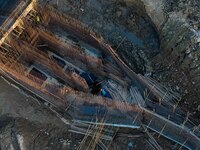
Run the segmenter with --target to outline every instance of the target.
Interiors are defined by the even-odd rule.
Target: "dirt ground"
[[[200,117],[199,111],[200,113],[199,101],[197,98],[198,92],[197,88],[193,88],[193,82],[187,82],[187,70],[178,69],[179,67],[176,63],[172,68],[162,67],[159,63],[159,67],[152,65],[152,59],[161,52],[159,39],[159,35],[149,19],[149,17],[140,12],[133,5],[129,5],[122,0],[55,0],[46,0],[46,3],[52,4],[60,11],[69,14],[87,24],[89,28],[101,34],[116,50],[124,60],[135,72],[152,76],[167,86],[180,93],[183,95],[182,107],[187,111],[191,111],[196,118]],[[24,95],[23,91],[19,91],[0,79],[0,149],[42,149],[50,149],[54,150],[61,149],[77,149],[83,139],[84,136],[68,132],[69,127],[65,124],[51,111],[44,105],[39,103],[34,99]],[[148,139],[145,134],[140,137],[121,137],[117,135],[111,143],[107,142],[108,149],[119,150],[123,149],[146,150],[153,150],[153,149],[148,142]],[[158,141],[164,150],[179,149],[178,145],[160,137]],[[177,7],[174,1],[169,1],[171,7],[165,9],[169,11],[173,11],[177,9],[184,9],[183,6]],[[84,144],[83,149],[87,149],[91,139],[89,137]],[[187,17],[192,19],[190,20],[196,20],[195,15],[191,13],[191,15]],[[132,132],[130,129],[126,132]],[[158,135],[153,135],[157,138],[158,138]]]
[[[23,92],[18,90],[6,82],[2,79],[0,79],[0,88],[1,86],[0,95],[0,108],[1,112],[0,117],[0,148],[3,150],[10,150],[14,149],[31,150],[43,149],[50,150],[67,150],[65,149],[75,150],[79,147],[84,137],[83,135],[72,133],[68,131],[69,126],[65,124],[49,109],[42,103],[32,98],[26,96]],[[119,150],[124,149],[139,149],[145,143],[146,149],[150,150],[152,149],[146,141],[145,142],[142,140],[147,139],[143,133],[138,137],[132,137],[120,136],[120,131],[116,136],[116,138],[112,141],[104,141],[107,146],[111,149],[115,149]],[[91,139],[89,136],[84,143],[82,149],[87,149],[93,143],[90,143]],[[134,130],[128,130],[127,133],[132,131],[134,136]],[[141,132],[137,132],[136,136],[138,134]]]

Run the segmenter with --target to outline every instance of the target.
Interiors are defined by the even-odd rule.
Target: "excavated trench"
[[[199,51],[199,34],[198,27],[193,27],[188,16],[195,13],[195,9],[189,12],[183,12],[176,10],[180,3],[187,6],[187,3],[179,1],[176,2],[178,6],[174,6],[174,1],[165,1],[163,0],[158,2],[155,0],[147,1],[149,0],[133,1],[128,0],[122,1],[100,1],[86,1],[77,3],[75,2],[69,1],[65,3],[61,1],[60,5],[55,5],[59,10],[69,14],[86,24],[95,31],[101,34],[117,52],[126,64],[136,72],[139,73],[149,75],[182,95],[182,99],[180,105],[185,111],[190,112],[190,116],[194,117],[199,122],[200,113],[199,112],[199,92],[198,88],[199,84],[198,73],[199,67],[198,59]],[[198,17],[194,18],[198,20]]]
[[[196,102],[197,101],[192,99],[199,96],[195,94],[196,88],[190,96],[190,88],[194,86],[198,86],[198,77],[195,76],[198,74],[198,62],[194,65],[194,61],[190,59],[193,59],[193,52],[189,51],[186,47],[185,43],[191,43],[188,39],[192,38],[194,44],[198,44],[198,40],[194,34],[195,32],[188,27],[183,20],[179,20],[178,16],[171,14],[171,16],[164,14],[163,5],[168,5],[162,1],[158,3],[154,0],[144,0],[138,1],[134,0],[116,1],[94,0],[89,0],[87,1],[60,1],[57,6],[57,1],[51,1],[59,10],[69,14],[87,24],[90,28],[99,33],[108,41],[121,57],[125,63],[137,73],[145,74],[151,76],[172,88],[182,94],[187,90],[186,98],[188,98],[186,102]],[[194,111],[190,109],[193,105],[193,103],[190,105],[181,105],[187,110]],[[198,109],[196,112],[196,104],[194,109],[196,113],[194,114],[198,119]],[[191,75],[189,67],[193,64],[192,75]],[[39,44],[43,45],[47,43],[41,40]],[[187,47],[193,49],[192,44]],[[183,51],[187,51],[187,54],[183,54]],[[185,76],[180,80],[179,82],[180,76]],[[51,144],[47,143],[48,147]],[[196,51],[194,55],[197,55]],[[198,61],[195,57],[195,61]],[[180,36],[182,37],[180,41]],[[178,88],[176,87],[178,83]]]
[[[199,119],[200,115],[199,88],[200,83],[199,76],[199,58],[198,60],[200,46],[199,33],[199,2],[196,0],[191,2],[180,0],[176,1],[170,0],[172,1],[163,0],[158,2],[155,0],[118,0],[110,1],[100,0],[74,1],[61,1],[57,4],[54,0],[48,2],[53,5],[60,11],[66,13],[86,24],[90,28],[94,31],[101,34],[105,39],[120,56],[126,64],[136,72],[150,76],[157,80],[168,87],[182,95],[181,105],[185,111],[189,111],[195,118]]]

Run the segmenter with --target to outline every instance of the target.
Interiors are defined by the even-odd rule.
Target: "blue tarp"
[[[101,90],[101,95],[108,98],[112,99],[112,97],[108,91],[104,89]]]

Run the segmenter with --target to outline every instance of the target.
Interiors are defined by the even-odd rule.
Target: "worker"
[[[40,17],[38,16],[36,16],[36,20],[39,24],[40,22]]]
[[[106,91],[103,89],[101,89],[101,92],[104,97],[106,95]]]

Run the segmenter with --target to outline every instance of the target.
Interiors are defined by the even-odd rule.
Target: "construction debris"
[[[196,125],[193,120],[178,107],[180,96],[173,92],[169,91],[158,83],[151,79],[137,74],[121,59],[113,48],[99,35],[77,20],[66,15],[61,14],[53,7],[49,5],[39,4],[34,1],[28,3],[22,2],[19,12],[16,9],[1,27],[4,33],[0,41],[0,70],[3,76],[7,78],[18,86],[44,100],[61,112],[71,117],[70,123],[76,123],[76,126],[71,125],[71,132],[73,132],[86,135],[79,146],[80,150],[85,140],[89,135],[92,139],[88,146],[88,149],[94,149],[97,145],[104,149],[107,147],[102,140],[112,141],[119,127],[138,129],[142,127],[150,137],[150,143],[154,145],[157,149],[162,149],[152,136],[146,131],[149,129],[189,149],[198,149],[200,142],[198,129],[193,130]],[[70,124],[65,118],[60,117],[65,124]],[[109,131],[108,127],[115,127]]]

